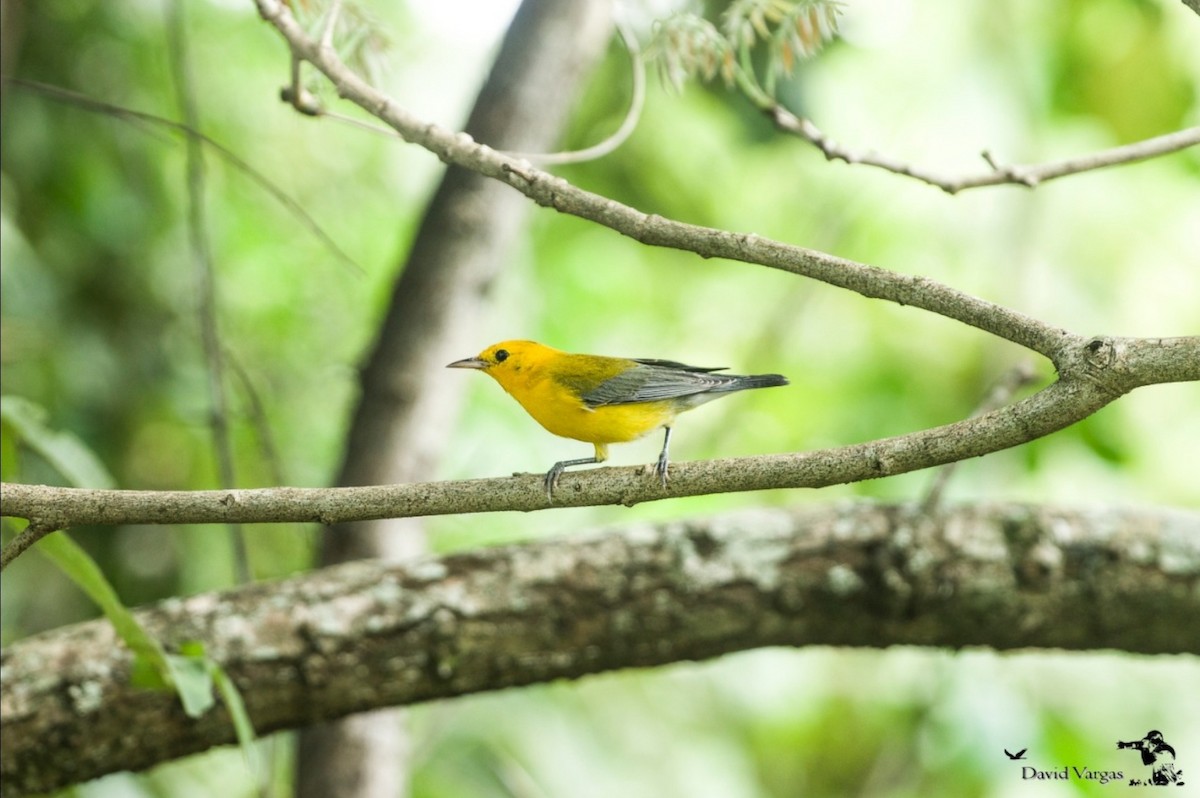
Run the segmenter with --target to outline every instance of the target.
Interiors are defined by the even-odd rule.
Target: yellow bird
[[[559,461],[545,474],[545,487],[550,498],[562,472],[568,467],[604,462],[608,456],[608,444],[632,441],[662,426],[666,433],[655,471],[665,488],[668,475],[668,449],[673,421],[679,413],[732,392],[788,384],[788,380],[779,374],[747,375],[714,374],[723,369],[695,367],[668,360],[619,358],[567,353],[532,341],[512,340],[494,344],[476,356],[452,362],[446,367],[478,369],[492,377],[542,426],[555,435],[591,443],[595,452],[594,457]]]

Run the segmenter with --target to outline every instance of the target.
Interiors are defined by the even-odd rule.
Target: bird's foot
[[[544,484],[549,502],[553,503],[553,492],[557,485],[560,476],[566,468],[575,466],[586,465],[602,462],[604,458],[598,457],[584,458],[557,462],[546,474],[544,480]]]
[[[560,477],[566,467],[563,462],[559,462],[546,472],[544,479],[544,485],[549,504],[553,502],[553,492],[557,485]]]
[[[666,456],[661,454],[654,467],[654,473],[659,479],[664,490],[666,490],[669,478],[669,462]]]

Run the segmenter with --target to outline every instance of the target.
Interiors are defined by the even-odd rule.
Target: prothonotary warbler
[[[446,367],[478,369],[492,377],[544,428],[555,435],[592,443],[595,451],[594,457],[559,461],[545,474],[545,488],[550,498],[562,472],[568,467],[604,462],[608,456],[608,444],[632,441],[662,426],[666,433],[655,471],[665,488],[668,475],[668,449],[673,421],[679,413],[733,392],[788,384],[788,380],[779,374],[747,375],[715,374],[724,369],[695,367],[668,360],[620,358],[568,353],[532,341],[512,340],[494,344],[476,356],[452,362]]]

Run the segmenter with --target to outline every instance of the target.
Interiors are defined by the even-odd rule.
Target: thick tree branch
[[[563,474],[553,506],[628,505],[665,498],[777,488],[812,488],[885,477],[988,454],[1042,437],[1079,421],[1136,386],[1158,382],[1200,380],[1200,337],[1169,339],[1092,339],[1063,356],[1068,375],[1033,395],[1004,408],[958,422],[905,435],[831,449],[767,456],[672,463],[671,482],[665,490],[640,467],[606,468]],[[217,491],[122,491],[77,489],[5,483],[0,494],[0,515],[24,518],[45,531],[84,525],[141,524],[315,522],[331,524],[357,520],[513,510],[528,511],[548,508],[541,474],[523,474],[505,478],[331,489],[281,488]],[[15,556],[5,549],[5,565]]]
[[[139,619],[168,649],[198,639],[238,684],[256,728],[264,734],[386,705],[412,703],[631,667],[647,667],[769,645],[807,645],[1110,649],[1146,654],[1200,651],[1200,514],[1163,510],[1062,510],[1003,505],[957,508],[927,517],[910,508],[861,505],[765,510],[470,552],[393,567],[369,560],[329,568],[289,580],[168,601],[138,612]],[[186,718],[172,694],[136,690],[129,685],[130,656],[104,620],[52,631],[5,647],[0,682],[0,781],[5,798],[55,788],[117,770],[138,769],[234,740],[232,724],[220,709],[194,721]]]
[[[991,169],[975,175],[951,175],[913,166],[899,159],[871,151],[853,150],[831,139],[807,118],[798,117],[778,104],[764,109],[778,128],[805,140],[821,151],[828,160],[840,160],[850,164],[863,164],[915,179],[954,194],[967,189],[1006,184],[1019,185],[1031,188],[1050,180],[1102,168],[1135,162],[1179,151],[1200,144],[1200,126],[1190,128],[1073,158],[1039,164],[1017,165],[1002,165],[995,162],[990,154],[985,152],[983,156]]]

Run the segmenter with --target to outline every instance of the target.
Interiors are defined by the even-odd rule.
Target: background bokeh
[[[691,664],[461,699],[414,709],[415,796],[465,796],[1111,795],[1124,787],[1022,782],[1000,750],[1028,747],[1041,763],[1135,770],[1136,756],[1113,745],[1161,728],[1195,783],[1200,774],[1200,670],[1194,657],[921,651],[762,650]],[[1200,334],[1200,152],[1196,151],[1067,178],[1034,189],[995,186],[951,196],[908,179],[828,161],[809,146],[778,133],[744,100],[718,86],[669,91],[653,79],[639,129],[613,156],[557,171],[572,182],[654,214],[776,238],[905,273],[920,274],[1077,332],[1144,336]],[[347,266],[299,220],[240,170],[208,151],[209,209],[224,346],[244,377],[231,380],[239,486],[328,484],[336,472],[361,360],[442,165],[428,153],[341,123],[300,117],[276,99],[289,65],[283,44],[246,2],[187,3],[188,42],[203,130],[296,200],[362,269]],[[216,485],[194,274],[187,246],[183,143],[166,129],[91,112],[8,82],[2,94],[2,391],[44,407],[49,425],[78,435],[127,489],[208,488]],[[498,284],[478,345],[523,336],[573,350],[787,373],[792,387],[743,395],[688,414],[675,429],[676,460],[814,449],[894,435],[963,418],[1027,352],[962,325],[766,269],[644,247],[597,226],[540,209]],[[979,171],[985,147],[1006,163],[1039,162],[1102,149],[1200,122],[1200,18],[1176,0],[1008,0],[984,5],[851,0],[843,7],[843,38],[801,68],[782,94],[837,140],[951,172]],[[1200,385],[1142,388],[1068,430],[1020,448],[961,464],[946,500],[1200,507]],[[4,6],[4,73],[172,119],[181,117],[170,76],[163,4],[67,0]],[[364,2],[375,79],[416,115],[456,128],[463,120],[513,8],[508,3]],[[828,489],[703,497],[643,505],[430,519],[430,545],[441,551],[762,504],[920,498],[930,472]],[[76,530],[129,605],[229,585],[233,576],[227,535],[212,526]],[[467,406],[437,479],[537,471],[589,448],[547,435],[488,379],[440,370],[429,381],[470,380]],[[96,614],[77,590],[34,552],[4,573],[1,621],[3,642]],[[250,795],[253,788],[232,748],[79,788],[80,796]],[[575,114],[565,148],[594,144],[618,126],[630,96],[629,59],[615,42]],[[310,567],[313,529],[285,525],[252,529],[251,559],[264,579]],[[0,455],[5,480],[62,482],[5,430]],[[652,462],[659,439],[613,448],[614,464]],[[671,8],[660,3],[624,10],[635,23]]]

